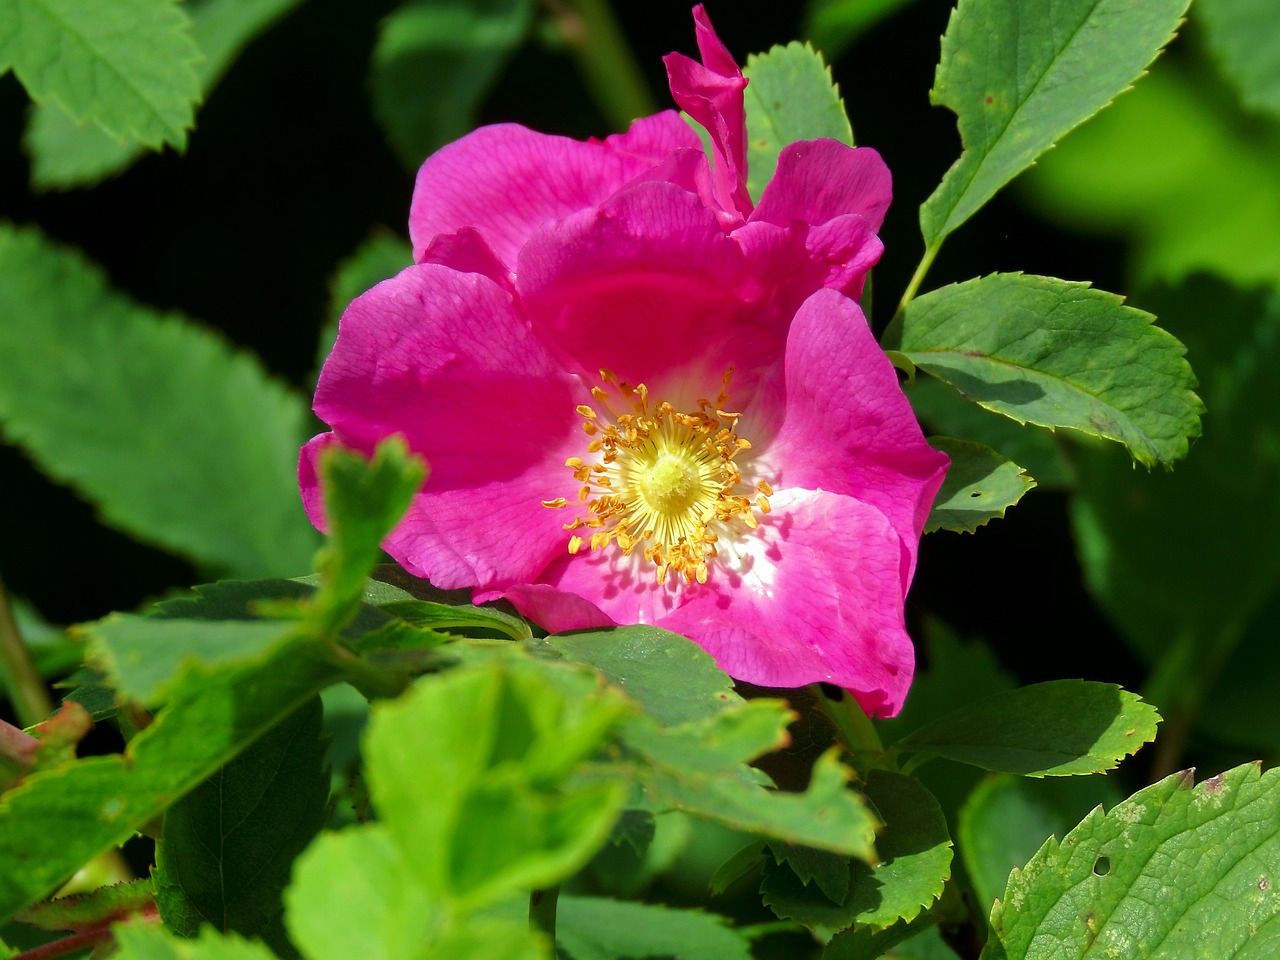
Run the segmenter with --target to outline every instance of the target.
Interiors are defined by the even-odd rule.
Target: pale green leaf
[[[190,21],[174,0],[113,0],[109,4],[92,0],[0,0],[0,71],[12,69],[36,103],[54,102],[78,122],[92,121],[114,137],[156,148],[166,144],[184,148],[201,90],[194,65],[201,55],[190,35]]]
[[[776,45],[766,53],[749,56],[743,72],[750,81],[745,91],[748,161],[747,187],[753,199],[758,200],[765,186],[773,177],[779,153],[785,146],[799,140],[831,138],[852,146],[853,134],[838,88],[820,54],[807,45],[794,41],[786,46]]]
[[[1238,89],[1244,106],[1253,110],[1264,110],[1280,115],[1280,45],[1276,41],[1280,26],[1280,8],[1271,0],[1198,0],[1194,10],[1205,25],[1208,41],[1224,73]]]
[[[991,936],[981,956],[986,960],[1068,960],[1086,957],[1141,957],[1147,960],[1230,957],[1236,960],[1270,960],[1280,949],[1280,896],[1275,885],[1280,874],[1280,768],[1262,773],[1260,763],[1241,766],[1194,785],[1194,771],[1176,773],[1142,790],[1106,813],[1097,808],[1061,841],[1049,839],[1023,869],[1013,872],[1003,898],[991,912]]]
[[[677,957],[681,960],[751,960],[750,941],[731,927],[725,917],[696,910],[678,909],[657,904],[622,902],[603,898],[563,895],[558,899],[557,943],[575,960],[618,960],[622,958]]]
[[[931,99],[956,113],[964,150],[959,160],[948,170],[936,192],[921,206],[921,228],[928,248],[933,249],[1005,185],[1070,130],[1100,110],[1133,83],[1175,33],[1190,0],[1064,0],[1049,8],[1016,0],[961,0],[948,23]]]
[[[36,190],[63,189],[90,185],[124,170],[144,153],[145,145],[135,142],[120,142],[92,123],[77,123],[64,112],[47,104],[36,106],[31,112],[23,143],[32,160],[31,181]],[[204,97],[208,96],[243,48],[303,0],[193,0],[183,5],[192,22],[191,37],[202,56],[194,65]]]
[[[222,935],[208,927],[195,939],[180,938],[156,925],[141,923],[117,925],[113,932],[120,949],[110,955],[117,960],[276,960],[276,955],[261,943],[247,940],[235,935]]]
[[[896,745],[902,750],[946,758],[990,770],[1030,776],[1064,776],[1103,772],[1154,738],[1159,715],[1152,706],[1116,685],[1078,680],[1060,680],[1035,684],[986,697],[953,712],[907,736]]]
[[[1143,465],[1168,464],[1186,454],[1189,438],[1199,435],[1202,405],[1193,391],[1196,381],[1179,341],[1152,323],[1153,316],[1125,305],[1119,296],[1092,289],[1088,284],[1020,274],[995,274],[938,289],[911,302],[885,333],[884,346],[901,351],[912,362],[982,406],[1018,421],[1051,428],[1067,428],[1120,442]]]
[[[4,435],[25,448],[48,473],[72,486],[99,506],[106,520],[148,541],[196,559],[209,568],[245,576],[297,573],[308,568],[318,540],[304,517],[297,489],[297,451],[306,427],[303,398],[268,377],[254,357],[233,350],[217,336],[178,317],[161,315],[111,290],[99,270],[73,251],[54,245],[35,230],[0,227],[0,413]]]
[[[534,4],[529,0],[409,0],[384,21],[373,57],[372,86],[374,109],[391,143],[407,168],[416,169],[431,152],[471,130],[482,98],[513,51],[522,43],[531,26]]]
[[[1007,508],[1015,504],[1035,485],[1035,481],[1019,466],[985,445],[971,441],[944,437],[930,437],[930,445],[948,455],[951,461],[945,480],[936,497],[925,528],[926,533],[941,529],[959,532],[973,532],[990,520],[1003,517]]]

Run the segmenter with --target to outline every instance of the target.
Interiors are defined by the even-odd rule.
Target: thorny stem
[[[29,652],[18,629],[3,582],[0,580],[0,663],[8,683],[9,696],[20,724],[25,727],[29,727],[45,719],[53,711],[53,703],[45,686],[38,674]]]
[[[607,0],[544,0],[545,5],[558,24],[597,104],[611,127],[619,131],[627,129],[634,120],[657,112],[658,108],[646,81]]]
[[[825,712],[836,726],[841,743],[851,752],[883,752],[883,745],[871,719],[866,715],[853,697],[847,693],[842,693],[839,699],[830,698],[820,685],[814,685],[814,690]]]
[[[529,920],[531,930],[543,932],[554,945],[555,941],[558,897],[560,890],[559,885],[543,889],[536,889],[530,894],[529,909]]]

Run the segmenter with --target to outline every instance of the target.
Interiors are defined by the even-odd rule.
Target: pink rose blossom
[[[442,588],[471,588],[476,603],[503,597],[549,631],[635,623],[655,624],[695,639],[735,678],[768,687],[825,681],[850,689],[866,711],[883,716],[897,712],[912,678],[913,652],[902,618],[921,531],[948,461],[929,447],[855,300],[882,249],[876,234],[890,200],[890,175],[876,153],[823,139],[784,148],[775,175],[754,207],[745,187],[744,79],[699,6],[694,11],[702,64],[674,53],[666,59],[674,100],[712,134],[712,164],[688,125],[670,111],[640,120],[625,134],[585,143],[505,125],[482,128],[432,155],[419,172],[409,219],[416,263],[350,304],[316,390],[314,411],[333,428],[305,445],[299,466],[303,497],[313,522],[322,522],[315,456],[330,442],[370,452],[380,439],[397,433],[430,462],[432,475],[384,546],[406,569]]]

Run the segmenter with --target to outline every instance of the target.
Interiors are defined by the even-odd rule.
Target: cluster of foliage
[[[1206,39],[1231,87],[1204,80],[1202,62],[1165,64],[1057,151],[1045,151],[1134,83],[1180,27],[1188,0],[1071,0],[1047,15],[1021,0],[961,0],[947,27],[932,99],[957,114],[964,151],[919,211],[925,254],[881,340],[934,444],[953,460],[928,529],[973,534],[1038,485],[1072,490],[1071,517],[1088,588],[1151,671],[1143,699],[1112,684],[1067,678],[1017,687],[984,646],[929,628],[926,663],[899,718],[872,722],[839,690],[740,691],[695,643],[650,626],[550,635],[499,606],[476,606],[383,564],[380,546],[430,469],[392,440],[370,460],[332,449],[321,460],[329,538],[322,548],[297,506],[296,450],[310,432],[304,397],[196,323],[132,302],[84,257],[31,226],[0,225],[0,428],[45,471],[97,505],[106,522],[192,560],[217,583],[62,632],[0,595],[0,643],[16,727],[0,727],[0,930],[11,956],[116,952],[122,958],[599,958],[896,957],[1269,956],[1280,909],[1280,786],[1254,762],[1200,782],[1177,766],[1190,740],[1208,741],[1222,758],[1272,755],[1280,741],[1269,693],[1280,673],[1270,641],[1280,598],[1280,421],[1265,372],[1280,346],[1279,179],[1280,63],[1250,23],[1271,14],[1249,0],[1199,0]],[[87,186],[126,168],[148,148],[183,147],[197,107],[250,41],[300,2],[0,0],[0,60],[35,100],[25,139],[37,187]],[[374,58],[373,98],[391,141],[409,164],[465,129],[506,57],[544,24],[532,0],[460,4],[411,0],[385,21]],[[1116,295],[1057,278],[1001,272],[920,292],[945,239],[1036,160],[1026,196],[1052,215],[1132,238],[1132,285],[1178,339]],[[758,197],[781,149],[798,138],[854,139],[831,75],[814,49],[794,42],[748,59],[749,190]],[[573,47],[606,112],[627,119],[645,97],[605,7],[568,3],[582,43]],[[893,3],[814,2],[806,29],[830,58]],[[377,234],[334,277],[338,305],[406,264],[406,243]],[[1103,773],[1153,739],[1157,777],[1127,798]],[[93,725],[119,731],[119,749],[88,749]],[[440,91],[429,110],[414,90]]]

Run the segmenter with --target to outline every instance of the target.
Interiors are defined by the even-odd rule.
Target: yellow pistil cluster
[[[651,403],[646,385],[632,386],[605,369],[600,376],[622,401],[617,409],[607,389],[594,387],[591,393],[602,413],[585,404],[578,407],[592,460],[572,456],[565,462],[581,485],[576,497],[586,512],[563,526],[571,532],[568,551],[576,555],[586,542],[592,550],[602,550],[614,542],[627,558],[640,549],[645,561],[653,564],[660,584],[671,570],[689,582],[707,582],[709,561],[716,557],[719,534],[737,522],[752,530],[759,526],[753,510],[769,513],[769,483],[757,482],[754,497],[734,492],[744,482],[735,458],[752,444],[737,434],[741,413],[726,412],[732,368],[724,374],[716,401],[700,399],[694,412],[678,411],[668,402]],[[548,508],[567,507],[567,497],[543,501]]]

